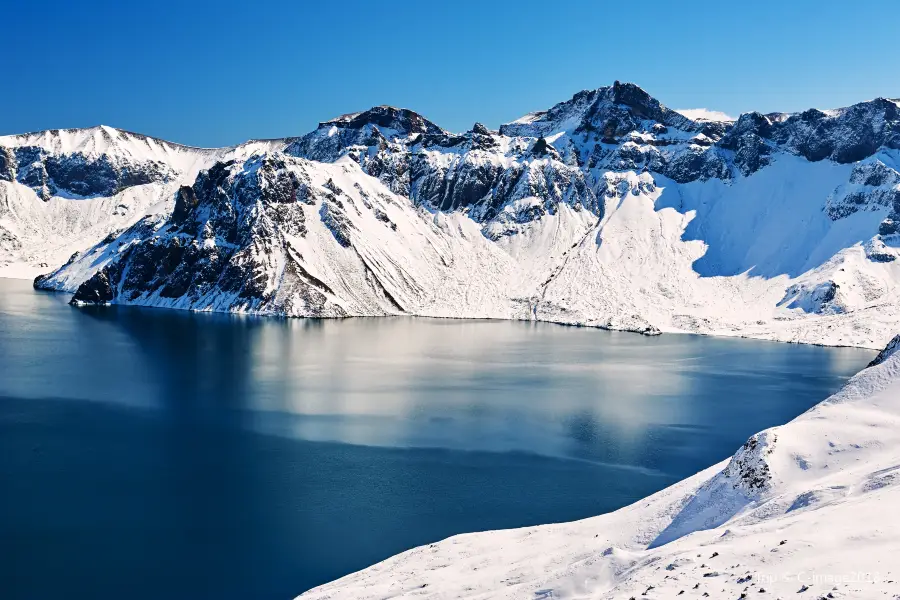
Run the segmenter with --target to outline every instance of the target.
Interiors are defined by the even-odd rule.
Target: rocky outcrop
[[[896,353],[900,348],[900,333],[891,340],[867,366],[868,367],[873,367],[883,363]]]
[[[16,179],[16,174],[17,162],[15,153],[12,149],[0,146],[0,180],[13,181]]]
[[[121,263],[116,263],[103,268],[89,280],[81,285],[70,301],[74,305],[97,304],[109,304],[117,298],[117,287],[122,274],[122,268]],[[44,277],[39,277],[34,282],[35,288],[42,288]]]
[[[303,238],[307,233],[304,208],[311,194],[324,198],[322,206],[340,206],[340,201],[332,190],[311,187],[304,175],[303,165],[292,158],[277,154],[255,157],[243,163],[221,162],[200,173],[193,186],[180,188],[176,194],[175,209],[168,220],[145,219],[118,237],[107,251],[114,254],[114,259],[80,286],[72,299],[77,304],[120,302],[142,304],[154,299],[167,299],[186,307],[204,307],[261,312],[292,309],[325,316],[343,316],[342,308],[329,304],[322,291],[323,284],[307,274],[287,248],[289,238]],[[335,208],[326,218],[334,219],[336,232],[340,230],[340,209]]]
[[[393,192],[408,196],[416,204],[440,211],[468,210],[476,220],[489,221],[497,216],[505,205],[527,196],[535,196],[545,201],[546,209],[551,211],[558,202],[580,203],[593,210],[600,210],[585,173],[576,166],[562,162],[559,151],[547,144],[535,149],[533,143],[526,140],[507,140],[477,123],[470,132],[455,136],[444,132],[426,120],[410,116],[397,123],[369,117],[375,109],[357,115],[351,115],[321,124],[319,129],[289,146],[286,153],[314,160],[333,160],[346,155],[358,162],[365,172],[381,180]],[[375,115],[401,114],[379,106]],[[504,141],[508,151],[499,149]]]
[[[800,309],[807,313],[824,314],[838,314],[845,310],[839,299],[840,285],[830,280],[820,283],[816,282],[811,284],[803,283],[793,284],[786,289],[784,298],[778,305],[793,309]]]
[[[731,480],[733,487],[742,489],[747,493],[756,493],[767,490],[771,481],[771,471],[766,458],[774,452],[777,436],[773,431],[769,430],[751,436],[745,443],[732,457],[724,472],[725,476]]]
[[[92,156],[77,152],[54,154],[39,146],[20,146],[15,148],[0,147],[0,179],[20,183],[32,188],[44,200],[57,195],[82,197],[86,198],[111,196],[131,186],[168,181],[176,175],[175,170],[161,161],[132,161],[122,157],[111,157],[107,155]]]
[[[894,235],[900,233],[900,184],[889,191],[889,195],[885,193],[884,201],[890,200],[891,213],[879,224],[879,234],[885,236]]]
[[[825,212],[833,220],[841,219],[860,211],[877,211],[888,209],[894,214],[900,213],[900,172],[888,166],[880,160],[872,158],[854,165],[847,184],[838,187],[826,201]],[[892,233],[890,222],[882,226],[884,236]]]
[[[826,112],[815,109],[792,115],[751,113],[744,114],[723,138],[720,146],[735,152],[735,163],[744,175],[750,175],[768,164],[771,153],[777,150],[793,153],[812,161],[829,159],[839,163],[850,163],[862,160],[875,154],[879,148],[900,149],[900,107],[893,101],[880,98],[841,109]]]
[[[402,135],[419,134],[441,134],[446,132],[439,127],[419,114],[411,110],[382,105],[375,107],[363,112],[345,115],[321,124],[321,126],[332,126],[358,130],[370,125],[392,130]]]
[[[512,137],[539,137],[570,129],[575,134],[597,133],[608,143],[614,143],[633,131],[652,130],[653,126],[671,127],[681,131],[698,132],[717,129],[717,125],[706,125],[693,121],[666,107],[637,85],[630,83],[621,83],[617,81],[612,86],[582,91],[574,95],[572,99],[558,104],[546,111],[531,114],[512,123],[501,126],[500,134]]]

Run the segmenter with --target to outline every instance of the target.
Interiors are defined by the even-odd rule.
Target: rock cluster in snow
[[[129,187],[145,184],[168,182],[174,175],[173,169],[161,161],[132,162],[125,158],[114,159],[104,154],[94,157],[77,152],[64,155],[49,154],[41,146],[21,146],[14,149],[4,148],[0,153],[0,178],[6,181],[15,181],[31,188],[45,201],[54,196],[90,197],[103,196],[112,196]]]
[[[900,348],[900,333],[888,343],[886,347],[882,349],[876,357],[869,363],[868,367],[873,367],[883,363],[897,352]]]
[[[323,122],[315,131],[297,138],[246,143],[229,149],[194,149],[104,127],[0,137],[0,275],[40,274],[36,286],[73,292],[77,303],[104,302],[298,316],[413,315],[534,319],[645,332],[684,331],[804,342],[881,347],[900,321],[898,254],[900,243],[900,121],[896,102],[878,99],[842,109],[791,114],[746,114],[735,120],[692,119],[663,105],[636,85],[616,82],[491,130],[478,122],[467,133],[451,133],[411,110],[382,106]]]

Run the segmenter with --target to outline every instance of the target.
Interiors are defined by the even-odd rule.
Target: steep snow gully
[[[37,288],[71,291],[74,304],[111,303],[294,316],[410,315],[538,320],[644,332],[689,332],[880,349],[900,324],[900,262],[900,105],[881,98],[842,109],[785,114],[750,113],[717,122],[714,112],[672,111],[634,84],[616,82],[491,130],[477,122],[467,133],[450,133],[413,111],[382,106],[326,121],[308,135],[215,149],[191,148],[103,126],[0,137],[0,276],[34,277]]]

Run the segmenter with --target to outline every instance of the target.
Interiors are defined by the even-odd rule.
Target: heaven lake
[[[537,323],[403,318],[327,320],[292,320],[119,307],[78,309],[67,306],[68,295],[34,292],[28,281],[0,280],[0,587],[4,597],[284,599],[408,549],[458,533],[581,519],[619,508],[731,455],[751,433],[787,421],[826,397],[874,357],[874,352],[683,335],[655,337]]]

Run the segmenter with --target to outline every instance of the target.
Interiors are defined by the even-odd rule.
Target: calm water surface
[[[416,319],[280,320],[116,307],[77,310],[66,305],[67,296],[33,292],[27,282],[0,279],[0,596],[4,598],[150,598],[284,599],[417,545],[462,532],[572,520],[619,508],[730,455],[752,433],[792,418],[831,393],[872,358],[873,352],[677,335],[648,338],[636,335],[531,323]]]

